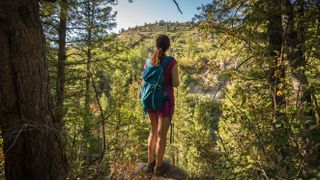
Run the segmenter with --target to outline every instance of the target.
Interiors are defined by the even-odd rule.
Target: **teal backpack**
[[[154,110],[158,110],[162,108],[164,101],[166,101],[168,97],[164,95],[164,70],[168,64],[173,58],[171,56],[167,56],[162,62],[159,66],[153,66],[150,61],[152,60],[148,59],[147,59],[146,63],[146,67],[143,71],[142,74],[144,82],[141,92],[141,100],[143,108],[145,114],[147,109]]]

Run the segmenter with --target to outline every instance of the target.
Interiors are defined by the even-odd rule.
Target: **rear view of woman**
[[[174,92],[173,87],[178,87],[179,85],[178,74],[177,61],[172,57],[166,55],[166,52],[170,46],[170,41],[167,35],[159,35],[156,39],[156,49],[152,57],[149,61],[151,61],[146,63],[145,68],[149,65],[150,66],[161,66],[163,70],[163,95],[166,97],[162,104],[161,108],[157,110],[150,109],[146,109],[151,125],[151,128],[148,140],[148,165],[145,170],[148,173],[156,172],[156,175],[161,175],[165,174],[168,169],[162,162],[166,146],[166,139],[168,130],[170,123],[170,117],[172,117],[174,110]]]

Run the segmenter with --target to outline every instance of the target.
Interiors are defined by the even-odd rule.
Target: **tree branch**
[[[178,2],[177,4],[176,0],[173,0],[173,1],[177,7],[180,13],[183,14],[183,13],[180,8]]]

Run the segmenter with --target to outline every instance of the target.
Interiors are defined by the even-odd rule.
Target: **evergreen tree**
[[[14,0],[16,1],[2,1],[0,4],[1,20],[0,37],[2,64],[0,68],[1,73],[0,78],[1,83],[0,88],[1,110],[0,114],[1,122],[1,130],[4,144],[5,168],[5,173],[6,179],[65,179],[67,174],[67,162],[64,150],[63,137],[53,114],[50,102],[48,71],[47,61],[44,52],[44,41],[39,12],[39,1],[35,0],[26,2],[27,1]]]

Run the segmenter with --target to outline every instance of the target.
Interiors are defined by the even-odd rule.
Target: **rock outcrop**
[[[147,163],[138,163],[132,171],[133,172],[125,172],[122,174],[117,175],[117,177],[108,177],[111,179],[121,179],[125,180],[129,179],[136,180],[144,179],[159,180],[184,180],[188,179],[188,176],[186,172],[180,168],[173,165],[166,161],[162,162],[167,164],[166,165],[170,168],[169,169],[166,174],[160,177],[155,175],[155,173],[149,175],[144,173],[143,170],[147,165]]]
[[[165,163],[169,168],[168,172],[163,176],[159,177],[156,177],[155,173],[152,174],[152,176],[147,176],[149,175],[144,174],[142,170],[147,166],[147,163],[138,163],[135,168],[133,173],[131,174],[134,176],[141,176],[148,179],[158,179],[169,180],[173,179],[182,180],[187,179],[188,176],[186,172],[180,168],[175,166],[174,166],[167,161],[162,162]]]

